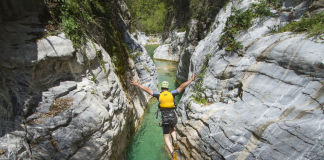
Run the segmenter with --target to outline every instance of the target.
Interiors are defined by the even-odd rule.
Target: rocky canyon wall
[[[9,5],[1,5],[0,45],[1,49],[0,60],[0,77],[1,81],[0,90],[0,114],[1,118],[0,145],[0,159],[125,159],[126,147],[129,141],[130,136],[135,130],[143,114],[147,102],[150,97],[139,89],[133,87],[130,83],[130,77],[139,78],[143,84],[154,90],[157,85],[157,76],[154,64],[147,54],[144,48],[137,44],[129,35],[127,30],[122,30],[126,46],[137,46],[133,53],[141,53],[140,60],[129,59],[126,67],[125,80],[119,80],[113,60],[102,45],[88,41],[83,51],[74,48],[72,42],[62,33],[58,35],[38,39],[39,34],[46,32],[38,18],[43,11],[43,1],[32,1],[35,6],[30,6],[30,10],[21,9],[17,6],[22,6],[28,1],[20,1],[15,8],[11,1],[1,1],[2,4],[6,3]],[[121,18],[126,13],[120,13],[120,28],[126,28],[126,24]],[[24,15],[13,18],[5,17],[15,11],[13,15]],[[147,66],[151,70],[147,70],[140,66]],[[119,3],[121,9],[124,3]]]
[[[153,59],[158,59],[179,62],[179,66],[177,72],[177,82],[180,84],[184,82],[188,79],[188,69],[184,69],[189,65],[190,58],[192,55],[199,41],[205,38],[209,32],[214,21],[216,15],[226,2],[225,0],[201,0],[203,1],[195,0],[190,1],[188,0],[181,0],[177,1],[173,1],[170,5],[172,9],[168,14],[168,18],[166,19],[165,26],[162,36],[162,40],[159,47],[155,50]]]
[[[190,58],[180,59],[180,63],[188,63],[183,69],[188,70],[190,78],[194,73],[202,73],[206,69],[200,84],[197,80],[187,88],[180,102],[177,110],[180,115],[180,120],[176,126],[180,147],[180,156],[184,159],[289,159],[323,159],[324,155],[323,136],[323,129],[324,116],[323,112],[324,96],[324,63],[324,47],[322,39],[308,38],[306,34],[299,34],[288,32],[274,34],[270,33],[270,28],[276,25],[285,24],[290,20],[297,19],[306,12],[313,1],[293,2],[283,2],[283,9],[290,7],[294,9],[279,12],[275,9],[270,11],[278,16],[261,19],[256,19],[250,29],[241,32],[235,39],[242,41],[243,47],[241,52],[231,52],[219,47],[220,39],[228,17],[233,13],[233,8],[245,10],[251,7],[251,3],[259,3],[250,1],[234,1],[228,3],[218,14],[209,34],[198,45]],[[204,105],[193,101],[192,97],[199,93],[194,85],[198,85],[205,89],[201,93],[208,102]],[[186,60],[191,59],[189,64]]]

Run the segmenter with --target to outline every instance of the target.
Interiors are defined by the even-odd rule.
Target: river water
[[[127,149],[126,154],[126,160],[169,160],[171,157],[169,152],[165,146],[163,137],[162,128],[158,124],[159,120],[161,117],[159,112],[159,119],[156,119],[155,113],[158,107],[158,102],[156,98],[152,98],[149,102],[144,113],[143,118],[136,131],[131,138],[130,144]],[[170,85],[169,91],[176,89],[179,85],[176,82],[176,75],[178,63],[171,62],[167,61],[153,60],[156,66],[159,82],[159,90],[160,88],[160,82],[164,81],[168,81]],[[158,47],[158,45],[150,45],[145,47],[152,59],[154,49]],[[180,97],[181,99],[182,94],[179,94],[175,99],[176,103],[179,103]]]

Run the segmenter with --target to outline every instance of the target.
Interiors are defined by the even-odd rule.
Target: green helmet
[[[169,86],[169,83],[166,81],[162,81],[161,86],[161,88],[167,88],[168,90]]]

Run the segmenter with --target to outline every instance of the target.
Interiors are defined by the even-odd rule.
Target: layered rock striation
[[[324,121],[323,107],[324,101],[324,67],[323,40],[316,41],[304,34],[298,34],[287,32],[276,34],[271,34],[268,26],[288,23],[290,11],[279,12],[272,10],[278,17],[266,17],[262,22],[262,19],[256,19],[253,26],[246,31],[242,31],[235,39],[244,43],[242,52],[228,52],[220,48],[218,44],[228,17],[232,14],[232,8],[247,10],[250,6],[251,1],[233,1],[220,11],[216,17],[210,33],[198,45],[192,55],[187,69],[189,78],[195,73],[202,73],[203,67],[207,64],[201,85],[197,80],[187,88],[178,106],[178,112],[180,116],[180,120],[176,127],[180,149],[180,156],[187,159],[320,159],[324,157],[323,148],[323,129],[322,125]],[[201,93],[208,102],[204,105],[194,102],[192,96],[198,94],[195,85],[200,85],[205,89]],[[311,3],[304,2],[297,4],[293,4],[295,13],[304,14]]]
[[[124,85],[116,73],[116,69],[109,54],[101,45],[88,41],[83,51],[74,48],[72,42],[65,37],[64,33],[54,36],[38,39],[45,30],[38,19],[38,15],[42,10],[38,10],[31,9],[30,13],[24,13],[22,17],[15,19],[3,19],[1,23],[0,46],[1,46],[0,65],[1,84],[0,89],[0,115],[1,119],[0,126],[0,159],[106,159],[124,159],[126,149],[131,135],[135,130],[143,114],[147,102],[150,97],[140,90],[130,85],[130,77],[139,78],[143,84],[154,90],[157,85],[157,76],[154,65],[143,47],[137,48],[136,52],[141,53],[141,60],[128,59],[125,76]],[[139,46],[131,37],[127,37],[128,31],[123,30],[124,38],[127,45],[133,44]],[[150,71],[145,70],[141,65],[150,66]],[[121,22],[122,27],[126,28],[125,24]]]

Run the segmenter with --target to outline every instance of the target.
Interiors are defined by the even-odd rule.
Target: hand
[[[131,78],[131,84],[137,86],[139,85],[138,81],[133,78]]]
[[[197,73],[194,73],[191,79],[193,81],[196,79]]]

